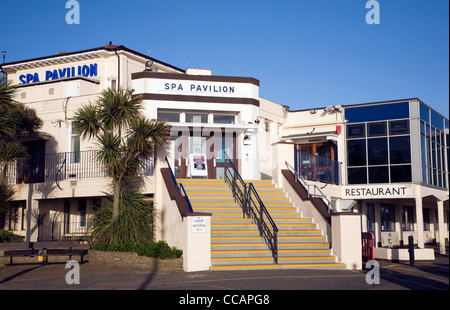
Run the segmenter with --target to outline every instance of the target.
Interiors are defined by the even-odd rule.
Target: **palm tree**
[[[131,182],[136,179],[144,165],[145,159],[150,159],[156,149],[161,148],[168,140],[170,129],[169,125],[165,122],[146,119],[142,114],[142,97],[131,97],[131,93],[124,89],[112,90],[108,88],[103,91],[95,104],[91,103],[84,105],[75,113],[73,127],[83,139],[95,139],[99,149],[97,159],[99,163],[106,167],[112,179],[113,198],[112,219],[117,218],[119,211],[120,193],[132,187]]]
[[[25,134],[31,134],[36,132],[42,125],[42,120],[37,116],[35,111],[14,100],[14,95],[17,88],[3,76],[0,80],[0,209],[5,207],[6,203],[12,196],[14,192],[11,187],[7,184],[6,179],[8,166],[27,157],[27,148],[19,141],[19,136]]]

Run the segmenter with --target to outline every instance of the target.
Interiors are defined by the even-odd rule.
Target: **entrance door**
[[[225,134],[223,130],[207,132],[209,131],[203,131],[201,137],[198,133],[194,135],[192,129],[190,132],[190,136],[179,136],[175,142],[175,176],[178,178],[188,178],[192,177],[189,170],[189,154],[202,154],[206,155],[206,158],[208,173],[207,179],[224,179],[225,154],[234,161],[235,165],[238,166],[234,159],[236,154],[236,134]]]
[[[302,145],[298,145],[297,150],[298,151],[296,159],[298,168],[303,177],[308,179],[337,184],[339,183],[338,168],[338,163],[336,160],[337,154],[335,144],[328,142],[309,144]]]

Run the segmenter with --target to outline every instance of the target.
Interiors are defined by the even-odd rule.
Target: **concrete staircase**
[[[311,219],[301,217],[287,197],[281,188],[275,188],[270,180],[254,180],[245,182],[252,182],[279,230],[278,235],[278,249],[279,255],[278,264],[274,263],[272,255],[263,239],[259,234],[258,228],[252,219],[244,218],[241,208],[234,200],[229,186],[224,180],[198,179],[178,179],[178,183],[182,183],[192,204],[194,211],[212,213],[211,224],[211,248],[212,270],[261,269],[286,269],[290,268],[321,269],[345,269],[345,264],[336,263],[336,258],[331,253],[329,244]]]

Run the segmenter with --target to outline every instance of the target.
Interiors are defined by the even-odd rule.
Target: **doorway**
[[[182,135],[180,131],[174,142],[175,167],[174,169],[175,177],[180,179],[187,178],[224,179],[225,156],[228,156],[234,163],[237,168],[236,153],[236,132],[231,133],[222,129],[218,129],[211,130],[203,128],[200,136],[200,130],[190,130],[190,135]],[[192,173],[190,163],[190,154],[200,154],[205,155],[207,172],[205,176],[198,176]]]
[[[339,184],[339,163],[337,160],[337,148],[335,144],[331,142],[320,142],[322,143],[304,144],[300,144],[295,148],[296,152],[296,168],[303,177],[310,180],[314,180],[329,183]]]

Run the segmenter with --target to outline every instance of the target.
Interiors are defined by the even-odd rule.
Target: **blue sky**
[[[260,96],[284,105],[288,105],[292,110],[410,98],[417,97],[446,117],[449,118],[449,0],[378,0],[380,7],[380,25],[367,25],[366,20],[366,0],[188,0],[79,0],[81,17],[79,25],[68,25],[65,20],[68,11],[65,7],[67,0],[2,0],[0,4],[2,33],[0,37],[0,49],[7,51],[7,62],[52,55],[62,51],[70,52],[106,45],[111,41],[184,69],[189,67],[211,69],[217,75],[251,76],[261,81]]]

